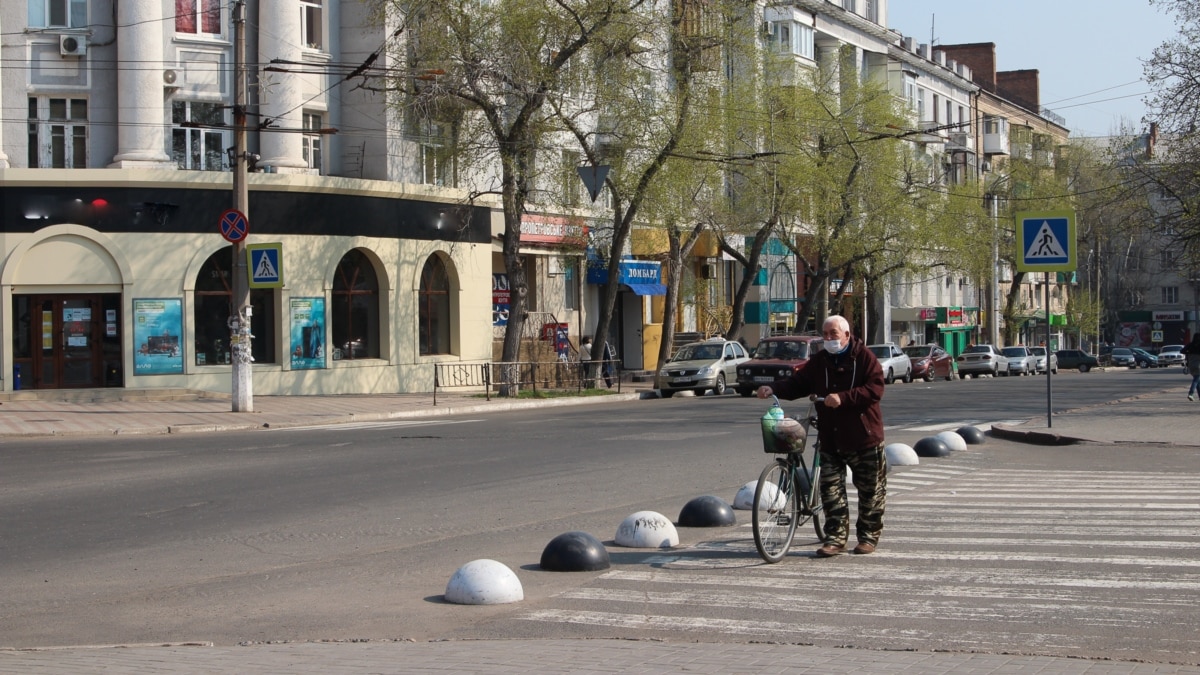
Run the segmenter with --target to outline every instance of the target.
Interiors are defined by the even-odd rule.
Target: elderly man
[[[773,395],[790,400],[805,396],[824,397],[823,402],[817,403],[822,471],[820,485],[826,519],[823,544],[816,552],[817,557],[832,557],[846,552],[849,529],[849,513],[845,481],[846,466],[851,469],[858,494],[857,544],[853,550],[857,555],[874,553],[881,534],[886,492],[886,465],[880,401],[884,392],[884,376],[879,361],[862,341],[852,336],[845,317],[833,315],[823,323],[823,352],[814,355],[790,376],[758,389],[757,397],[767,398]]]

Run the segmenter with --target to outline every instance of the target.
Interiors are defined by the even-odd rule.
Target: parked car
[[[962,354],[957,357],[958,372],[961,379],[965,379],[968,375],[976,377],[983,374],[988,374],[995,376],[1002,374],[1008,375],[1008,360],[995,346],[988,344],[970,345]]]
[[[883,371],[886,384],[892,384],[899,376],[905,384],[913,381],[913,368],[909,356],[893,343],[884,343],[886,344],[869,345],[868,348],[879,360]]]
[[[679,391],[690,390],[701,396],[711,389],[717,395],[725,394],[728,382],[736,381],[738,365],[748,360],[748,355],[740,343],[719,338],[715,338],[706,341],[690,343],[681,347],[659,371],[659,390],[662,398],[669,398]]]
[[[751,359],[740,364],[737,369],[736,389],[741,396],[750,397],[759,386],[771,384],[775,380],[789,376],[807,361],[811,355],[821,348],[823,340],[820,336],[776,336],[760,341],[754,351]]]
[[[1019,376],[1029,375],[1036,372],[1036,359],[1027,347],[1018,345],[1003,348],[1002,353],[1008,360],[1008,374],[1015,374]]]
[[[1077,369],[1082,373],[1086,373],[1091,369],[1099,366],[1099,360],[1096,356],[1077,349],[1067,349],[1055,351],[1058,361],[1059,367],[1066,369]]]
[[[923,345],[910,345],[903,348],[904,353],[908,356],[912,364],[913,378],[923,378],[926,382],[930,382],[937,378],[952,380],[954,370],[954,360],[952,356],[938,345],[931,344]]]
[[[1131,368],[1136,368],[1137,364],[1137,360],[1133,352],[1130,348],[1120,347],[1113,347],[1109,354],[1112,366],[1121,366]]]
[[[1143,368],[1159,367],[1158,357],[1141,348],[1131,348],[1136,364]]]
[[[1037,346],[1028,348],[1035,358],[1036,362],[1036,372],[1043,373],[1047,371],[1047,354],[1048,350],[1045,347]],[[1056,353],[1050,351],[1049,356],[1049,368],[1051,373],[1058,373],[1059,362]]]
[[[1157,354],[1160,367],[1167,367],[1174,365],[1186,366],[1186,357],[1182,352],[1184,345],[1164,345]]]

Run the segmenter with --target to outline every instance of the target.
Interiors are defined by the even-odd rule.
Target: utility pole
[[[245,237],[232,244],[231,287],[231,315],[228,320],[232,362],[232,412],[253,412],[252,369],[252,357],[250,325],[252,314],[245,244]],[[248,76],[245,62],[246,40],[244,26],[245,4],[243,0],[236,0],[233,4],[234,52],[234,116],[233,208],[249,218],[247,174],[246,128],[247,124],[246,103],[248,96]]]
[[[993,230],[992,251],[992,275],[990,293],[989,341],[995,348],[1000,348],[999,326],[1000,314],[999,283],[999,245],[998,194],[988,194],[990,205],[990,216]]]

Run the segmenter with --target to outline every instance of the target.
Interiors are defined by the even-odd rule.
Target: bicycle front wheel
[[[792,469],[787,460],[777,459],[763,469],[756,486],[752,508],[752,522],[755,545],[762,558],[769,563],[777,563],[785,556],[791,544],[800,517],[796,483],[793,479]]]

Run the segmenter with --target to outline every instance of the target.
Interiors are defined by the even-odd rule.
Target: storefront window
[[[422,355],[450,353],[450,288],[449,279],[444,263],[439,256],[435,255],[427,259],[422,272],[419,293],[419,348]]]
[[[351,250],[341,259],[336,270],[332,291],[331,334],[334,347],[333,355],[335,360],[342,359],[380,358],[379,299],[379,287],[376,272],[370,260],[360,250]]]

